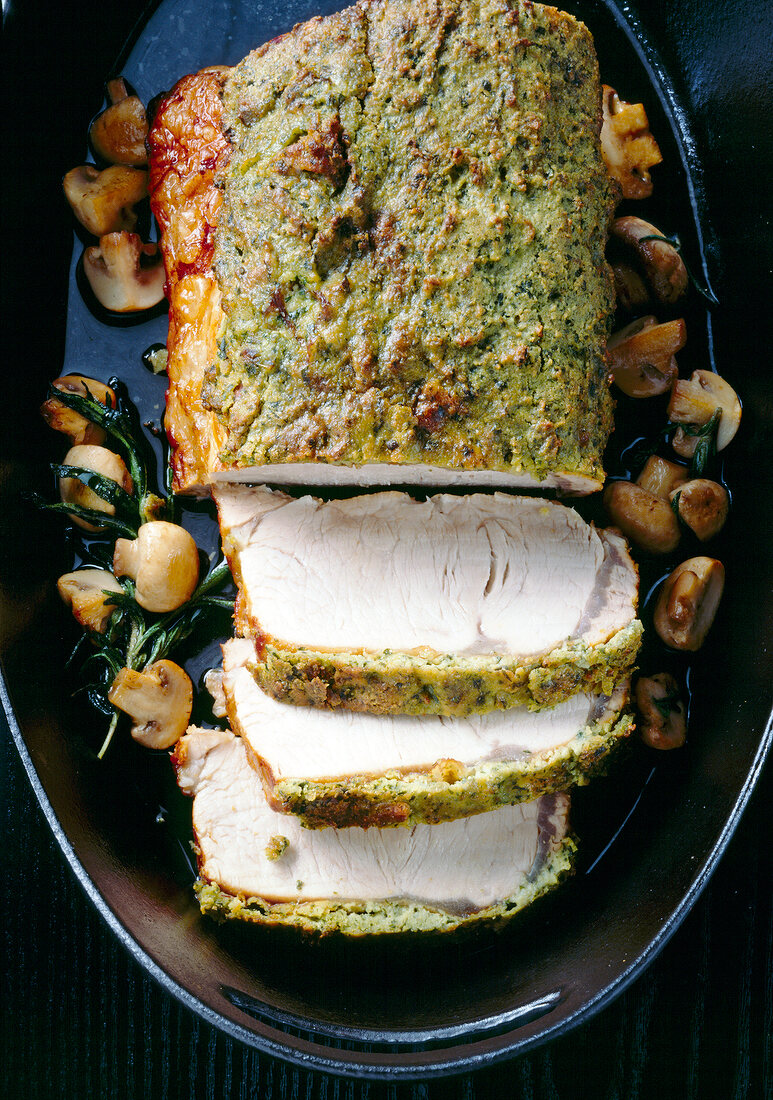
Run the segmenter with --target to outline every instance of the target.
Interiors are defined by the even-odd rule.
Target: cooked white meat
[[[259,778],[248,763],[245,743],[230,732],[192,729],[179,741],[174,758],[181,790],[194,797],[193,820],[201,878],[243,905],[260,900],[274,910],[272,919],[301,924],[304,905],[320,908],[356,911],[365,905],[383,910],[425,912],[424,927],[453,927],[474,915],[495,916],[491,908],[513,901],[516,909],[552,883],[567,864],[570,845],[562,847],[567,830],[568,798],[560,795],[455,822],[400,829],[350,829],[304,830],[295,818],[277,813],[268,806]],[[383,926],[358,930],[389,931]]]
[[[302,680],[328,680],[309,654],[329,659],[352,687],[357,676],[346,654],[371,664],[358,675],[370,674],[383,686],[401,657],[414,658],[414,666],[441,658],[447,665],[440,679],[458,676],[466,659],[470,676],[480,678],[486,663],[509,676],[515,691],[534,666],[563,646],[575,649],[558,663],[589,667],[587,651],[606,643],[634,624],[638,577],[623,538],[611,532],[597,531],[570,508],[544,500],[506,495],[436,496],[420,503],[404,493],[387,492],[324,503],[308,495],[297,499],[267,489],[228,485],[215,490],[225,548],[240,589],[239,628],[292,668],[271,667],[262,682],[274,694],[299,690]],[[482,710],[529,700],[492,696],[490,683],[476,684],[463,706]],[[633,661],[639,636],[637,624],[620,654],[606,663],[621,667]],[[405,706],[382,698],[377,709],[413,709],[408,695],[416,686],[402,670]],[[437,703],[438,713],[459,713],[450,699]],[[336,684],[336,697],[321,700],[332,705],[349,705]],[[554,699],[549,689],[541,701],[552,702],[573,692],[561,691]],[[432,698],[416,704],[419,712],[433,707]],[[604,665],[607,656],[596,653],[595,667]],[[361,700],[363,683],[351,697]],[[438,683],[424,684],[438,694]],[[598,682],[583,685],[596,691]]]
[[[581,693],[554,707],[537,711],[517,708],[464,717],[380,715],[297,707],[278,702],[260,689],[254,677],[255,651],[249,640],[233,640],[224,646],[222,687],[232,728],[246,740],[275,809],[299,814],[307,825],[397,824],[455,819],[521,801],[583,781],[631,729],[631,718],[620,713],[628,697],[627,684],[617,689],[612,698]]]

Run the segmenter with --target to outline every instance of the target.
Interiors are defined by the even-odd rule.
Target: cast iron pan
[[[72,565],[74,552],[59,521],[25,504],[24,489],[53,490],[47,464],[63,452],[35,415],[49,379],[67,371],[123,378],[145,421],[159,421],[166,385],[142,366],[141,352],[165,336],[165,315],[122,326],[107,325],[83,303],[76,267],[84,242],[75,236],[65,328],[64,288],[72,225],[59,193],[59,176],[83,159],[85,127],[100,105],[101,80],[120,68],[146,101],[187,72],[212,63],[230,63],[299,20],[335,9],[330,0],[297,0],[277,10],[265,3],[166,0],[155,11],[133,2],[107,15],[96,3],[80,6],[78,28],[57,10],[57,24],[10,13],[8,42],[10,80],[24,80],[26,110],[9,139],[9,163],[17,163],[7,232],[17,267],[10,291],[10,352],[6,360],[2,494],[2,631],[3,699],[9,727],[53,833],[89,896],[125,946],[161,984],[202,1017],[245,1042],[301,1064],[363,1077],[416,1078],[483,1066],[529,1048],[581,1022],[625,988],[664,944],[695,900],[725,847],[762,766],[772,735],[768,720],[773,669],[766,641],[773,615],[770,483],[740,475],[764,468],[773,417],[756,331],[738,321],[735,265],[727,272],[710,221],[699,152],[676,90],[633,10],[596,0],[564,5],[587,22],[596,37],[603,78],[631,101],[644,100],[665,158],[654,197],[640,211],[667,230],[680,232],[691,268],[725,300],[711,315],[694,292],[685,306],[690,342],[679,360],[683,376],[713,361],[746,402],[743,427],[728,453],[725,476],[735,495],[730,525],[713,550],[728,568],[727,594],[709,641],[690,672],[692,736],[681,754],[655,756],[637,745],[609,776],[574,796],[574,825],[582,844],[576,878],[499,934],[483,931],[456,938],[369,942],[303,942],[294,935],[241,926],[218,926],[200,917],[191,891],[190,808],[175,789],[166,754],[152,754],[121,738],[101,764],[93,756],[102,736],[93,714],[72,692],[78,681],[64,665],[77,633],[54,593],[53,580]],[[658,427],[664,410],[620,404],[618,434],[625,443]],[[212,519],[200,508],[187,518],[201,542],[213,539]],[[213,647],[186,655],[194,678],[213,660]],[[672,658],[650,645],[641,662],[652,671]],[[665,568],[644,563],[642,593],[645,597]],[[618,445],[609,458],[613,473],[623,474],[628,458]],[[139,19],[124,56],[116,63],[114,51]]]

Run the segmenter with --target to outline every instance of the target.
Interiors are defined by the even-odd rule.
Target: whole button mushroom
[[[133,492],[133,482],[124,461],[115,453],[104,447],[91,444],[83,444],[72,447],[67,453],[63,464],[95,472],[117,484],[128,493]],[[61,477],[59,481],[60,498],[63,502],[73,504],[109,515],[114,515],[116,510],[114,505],[100,496],[77,478]],[[71,513],[70,519],[77,525],[89,532],[98,532],[104,530],[103,526],[92,523]]]
[[[85,568],[60,576],[57,582],[57,589],[63,601],[70,607],[75,618],[84,628],[100,633],[104,632],[115,607],[110,598],[110,593],[119,594],[123,592],[122,586],[109,571],[95,568]]]
[[[706,541],[717,535],[724,525],[729,511],[729,495],[721,484],[708,479],[697,478],[686,482],[672,491],[671,499],[678,511],[679,517],[693,532],[700,541]]]
[[[142,671],[125,668],[121,669],[115,678],[108,694],[109,702],[133,718],[131,736],[147,748],[164,749],[171,747],[186,731],[192,710],[193,693],[191,680],[182,668],[168,660],[159,660]]]
[[[134,580],[136,602],[150,612],[167,612],[177,609],[191,597],[197,585],[199,573],[198,551],[194,539],[183,527],[166,521],[155,520],[140,526],[136,540],[119,538],[115,545],[113,566],[116,576],[128,576]]]
[[[612,377],[616,385],[629,397],[640,398],[655,396],[667,392],[679,374],[675,354],[686,345],[686,328],[684,320],[680,319],[660,324],[654,316],[646,316],[635,321],[610,337],[607,348],[611,363]]]
[[[99,245],[87,248],[83,255],[83,271],[96,298],[105,309],[121,313],[136,312],[151,308],[164,298],[165,271],[160,250],[155,243],[144,244],[137,234],[125,232],[113,232],[100,237]]]
[[[101,237],[109,233],[133,230],[137,220],[133,207],[147,195],[148,175],[146,171],[122,165],[113,165],[100,172],[94,165],[83,165],[73,169],[65,175],[63,182],[64,193],[76,217],[87,230],[96,237]]]
[[[638,726],[643,742],[652,748],[662,750],[669,750],[681,747],[686,741],[686,709],[676,680],[669,673],[658,673],[648,677],[642,677],[638,680],[635,691],[636,704],[639,717]]]
[[[147,152],[145,144],[149,129],[145,108],[137,96],[130,96],[122,77],[108,83],[108,94],[112,104],[99,114],[90,127],[89,135],[94,149],[98,156],[113,164],[139,166],[147,164]]]
[[[50,397],[40,408],[41,415],[49,427],[68,436],[73,445],[92,444],[101,445],[106,440],[106,433],[102,428],[54,397]],[[61,391],[95,399],[110,408],[115,408],[116,398],[114,391],[103,383],[85,376],[73,374],[59,377],[52,382],[53,387]]]
[[[724,586],[724,568],[720,560],[699,556],[687,560],[679,565],[664,582],[657,601],[654,614],[654,626],[659,636],[667,645],[682,651],[696,651],[701,647],[714,620],[721,598]]]
[[[716,437],[716,451],[724,449],[735,436],[741,421],[741,405],[735,390],[719,375],[707,370],[699,369],[694,371],[689,379],[680,379],[674,384],[669,401],[668,416],[671,421],[700,427],[706,425],[717,410],[722,410]],[[683,457],[692,457],[699,437],[686,433],[679,427],[673,440],[674,449]]]
[[[635,545],[653,554],[667,554],[674,550],[680,541],[680,532],[678,522],[669,502],[640,486],[626,481],[613,481],[605,488],[603,502],[610,519]]]
[[[673,305],[685,292],[688,285],[688,274],[683,261],[676,248],[665,239],[661,231],[655,226],[635,216],[627,216],[614,219],[611,228],[611,236],[630,249],[658,301],[663,305]]]

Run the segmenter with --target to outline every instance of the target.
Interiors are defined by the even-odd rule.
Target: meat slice
[[[421,503],[402,493],[381,493],[325,503],[308,496],[296,499],[267,489],[229,485],[215,489],[224,548],[239,586],[237,629],[256,638],[257,676],[263,689],[279,699],[296,703],[385,712],[461,715],[521,704],[552,705],[580,691],[608,694],[631,666],[640,642],[641,624],[636,620],[637,574],[624,540],[617,533],[595,530],[570,508],[543,500],[505,495],[436,496]]]
[[[175,488],[190,491],[222,478],[302,485],[538,486],[589,493],[603,484],[602,453],[613,423],[604,347],[615,294],[604,251],[614,197],[600,151],[600,84],[592,37],[582,23],[553,7],[499,0],[362,0],[340,12],[303,23],[253,52],[231,70],[186,77],[162,103],[150,132],[151,198],[170,275],[181,263],[200,280],[176,294],[170,277],[170,390],[166,426],[174,445]]]
[[[575,846],[568,834],[568,796],[560,794],[455,822],[396,829],[344,829],[304,830],[295,817],[275,813],[266,801],[260,780],[248,762],[246,744],[230,732],[192,728],[179,742],[173,757],[181,790],[194,797],[193,816],[199,871],[198,895],[201,908],[218,917],[238,918],[265,924],[284,924],[324,934],[335,930],[351,935],[412,931],[449,931],[474,921],[507,919],[553,886],[569,870]]]
[[[526,801],[586,781],[607,762],[610,754],[632,730],[634,720],[623,710],[628,701],[628,683],[617,688],[611,698],[580,693],[554,707],[536,711],[519,708],[466,717],[382,715],[294,707],[274,700],[259,688],[254,677],[254,648],[247,639],[236,639],[224,645],[222,685],[231,726],[245,741],[250,759],[262,777],[269,801],[276,810],[298,815],[306,826],[382,826],[451,820]]]

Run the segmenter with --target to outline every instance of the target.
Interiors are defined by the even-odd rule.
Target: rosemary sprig
[[[682,250],[682,245],[679,237],[676,233],[672,238],[657,234],[651,234],[640,238],[641,243],[648,241],[658,241],[671,245],[679,254],[685,267],[688,277],[695,288],[709,304],[712,308],[718,306],[720,302],[707,283],[704,287],[693,273],[684,257]]]

